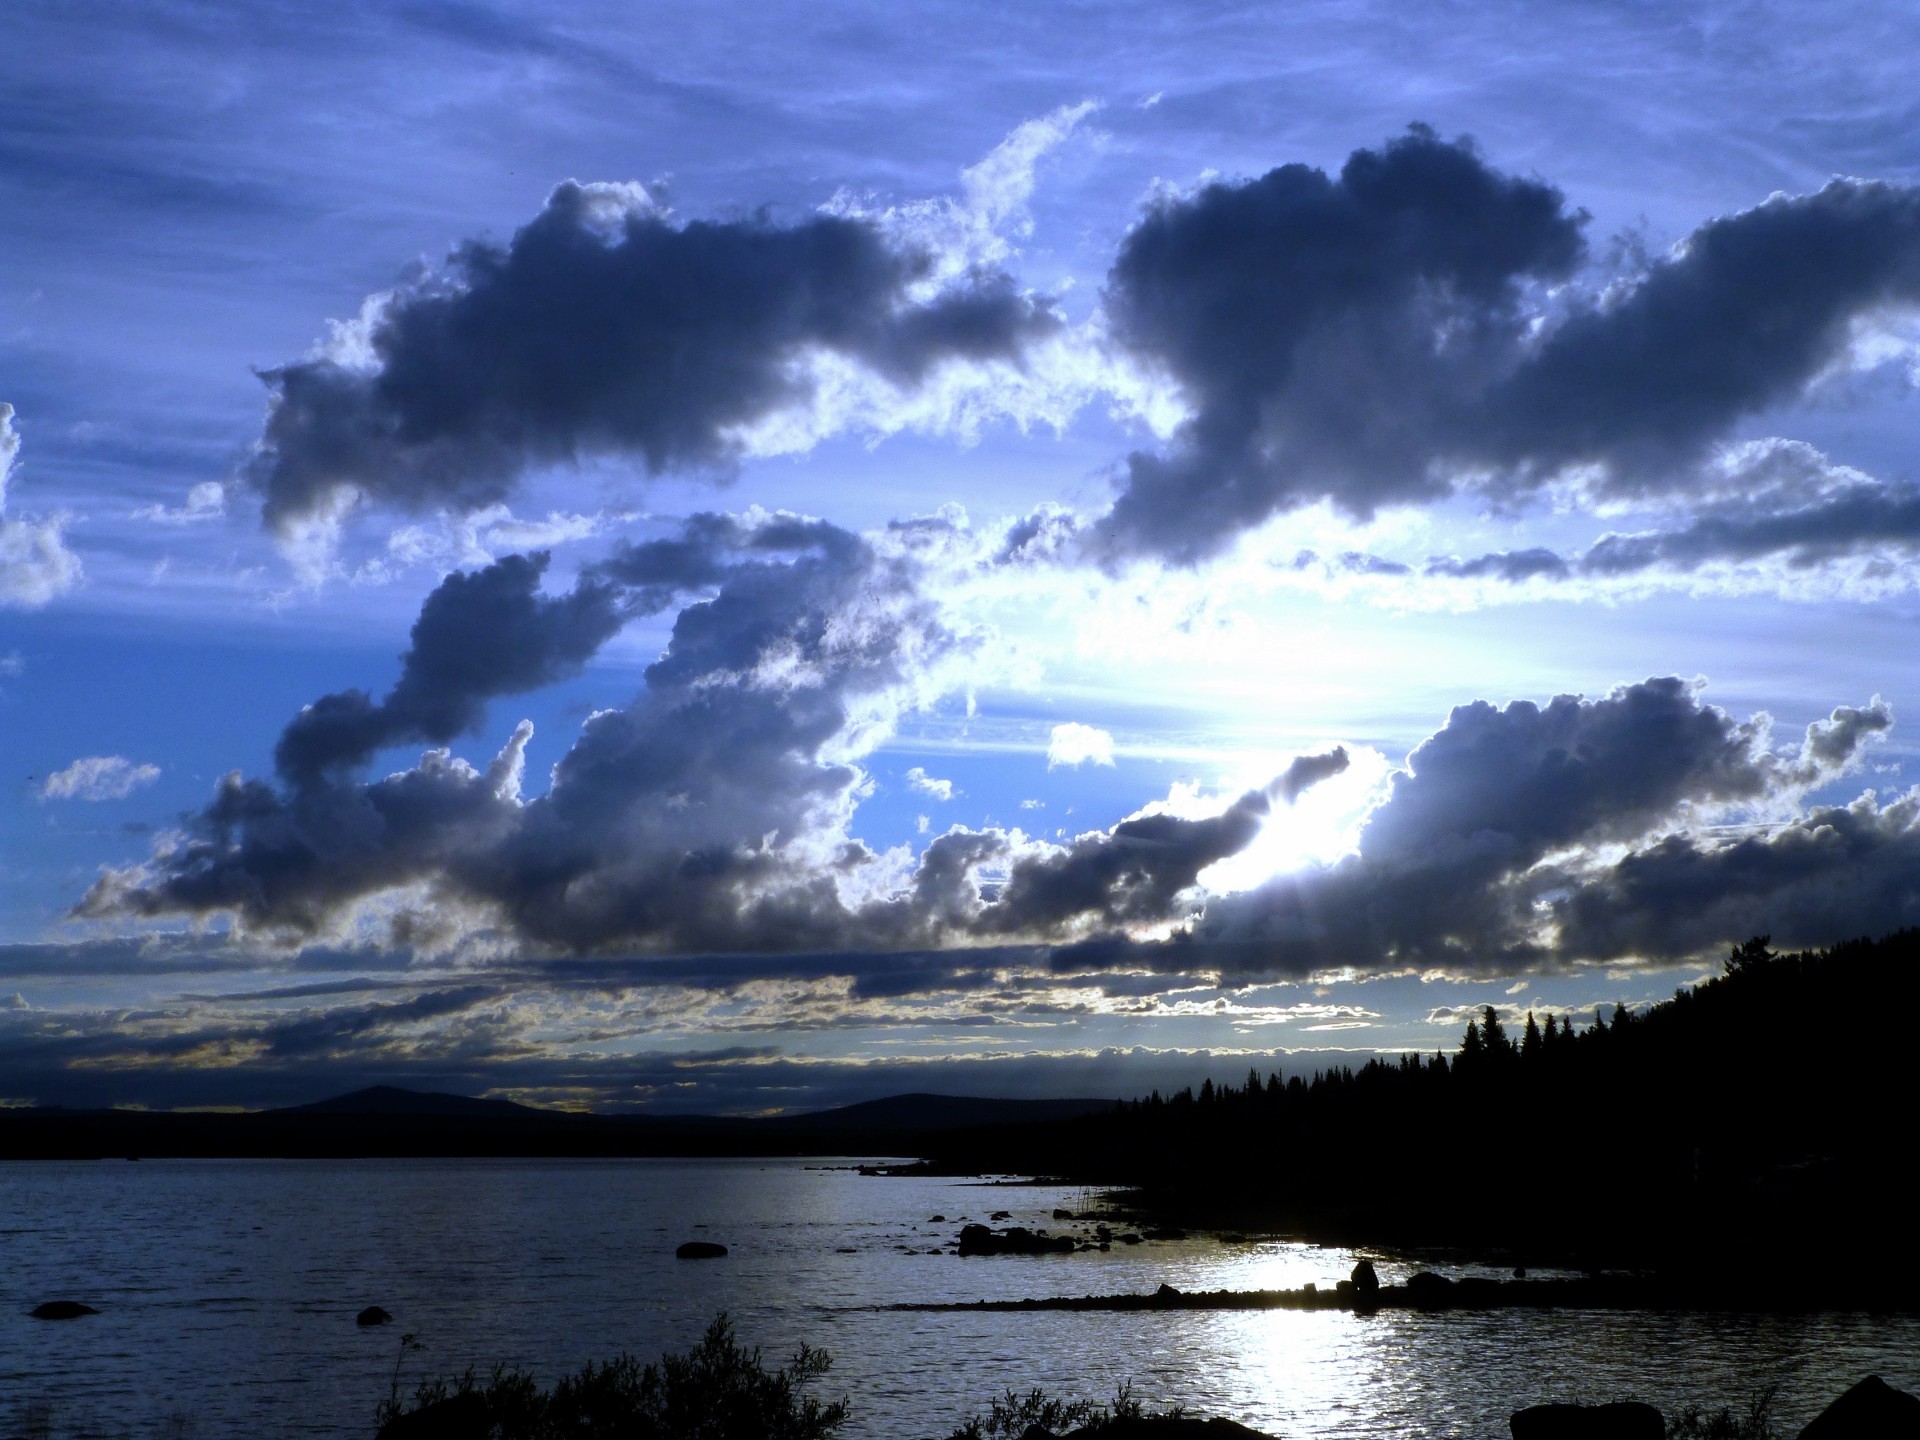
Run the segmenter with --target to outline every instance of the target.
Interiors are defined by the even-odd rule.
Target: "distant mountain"
[[[822,1111],[778,1116],[758,1122],[772,1129],[817,1131],[858,1130],[934,1131],[1067,1120],[1114,1111],[1114,1099],[1071,1098],[1063,1099],[1007,1099],[915,1093],[893,1096]]]
[[[279,1108],[267,1113],[281,1115],[344,1115],[518,1119],[562,1118],[560,1113],[503,1100],[477,1098],[444,1093],[422,1092],[382,1085],[303,1105]]]

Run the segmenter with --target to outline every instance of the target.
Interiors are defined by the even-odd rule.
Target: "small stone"
[[[42,1303],[34,1308],[30,1313],[33,1318],[48,1320],[72,1319],[100,1313],[95,1308],[76,1301],[66,1300],[56,1300]]]

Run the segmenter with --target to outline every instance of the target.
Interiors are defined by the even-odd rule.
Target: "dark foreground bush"
[[[524,1371],[499,1369],[483,1381],[470,1371],[454,1380],[422,1384],[410,1405],[392,1397],[380,1407],[380,1440],[658,1440],[830,1440],[847,1418],[845,1401],[825,1403],[803,1392],[830,1369],[829,1355],[803,1345],[787,1366],[769,1370],[757,1350],[746,1351],[736,1343],[730,1321],[722,1313],[692,1350],[645,1365],[626,1355],[602,1365],[591,1364],[544,1392]]]
[[[1730,1406],[1711,1412],[1697,1405],[1690,1406],[1667,1421],[1667,1440],[1772,1440],[1776,1433],[1772,1424],[1772,1414],[1778,1387],[1770,1384],[1751,1399],[1744,1412],[1737,1413]]]
[[[1178,1419],[1185,1415],[1181,1406],[1149,1417],[1139,1402],[1132,1399],[1130,1383],[1121,1385],[1111,1406],[1078,1400],[1060,1400],[1037,1388],[1023,1395],[1009,1389],[1001,1398],[992,1401],[987,1415],[977,1415],[949,1436],[947,1440],[1018,1440],[1034,1426],[1055,1434],[1072,1429],[1079,1433],[1096,1435],[1121,1423],[1151,1418]]]

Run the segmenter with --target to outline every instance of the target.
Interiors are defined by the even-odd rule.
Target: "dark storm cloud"
[[[596,586],[634,586],[649,602],[686,584],[711,589],[679,612],[667,650],[647,671],[645,689],[627,708],[597,713],[557,765],[547,795],[523,804],[517,789],[528,725],[483,772],[436,750],[414,769],[366,783],[339,770],[282,768],[317,781],[278,788],[230,775],[179,843],[159,848],[147,868],[107,875],[81,903],[81,914],[233,914],[247,929],[296,941],[318,936],[366,896],[420,882],[454,910],[465,904],[537,948],[568,950],[806,951],[846,944],[853,928],[835,880],[862,872],[876,857],[843,831],[864,773],[841,753],[860,727],[878,724],[961,644],[918,588],[914,563],[823,522],[774,515],[758,525],[697,516],[674,541],[620,552],[574,594],[593,596],[589,617],[611,614]],[[527,653],[545,663],[554,633],[591,638],[596,626],[561,608]],[[432,945],[435,904],[409,919],[402,942]],[[455,690],[477,697],[470,672],[454,666]],[[455,625],[447,648],[463,655],[467,630]],[[445,586],[428,604],[461,612]],[[508,589],[517,606],[533,604],[530,588]]]
[[[1893,714],[1885,703],[1843,708],[1811,727],[1798,750],[1784,755],[1769,748],[1765,724],[1737,722],[1677,679],[1656,679],[1623,688],[1598,701],[1562,696],[1543,708],[1528,702],[1458,707],[1443,729],[1418,746],[1363,830],[1358,852],[1327,868],[1278,877],[1255,890],[1213,901],[1196,930],[1195,941],[1266,947],[1257,967],[1270,973],[1299,974],[1340,967],[1366,970],[1434,966],[1486,971],[1537,964],[1555,953],[1538,908],[1579,880],[1578,856],[1604,844],[1629,844],[1686,825],[1693,810],[1786,803],[1856,766],[1864,746],[1890,728]]]
[[[478,571],[449,575],[423,604],[398,681],[381,703],[358,689],[328,695],[308,706],[286,728],[275,750],[276,769],[295,788],[310,788],[324,777],[361,767],[380,749],[400,744],[445,743],[481,724],[488,699],[538,689],[578,670],[620,626],[626,615],[615,586],[586,579],[563,598],[542,597],[538,588],[550,557],[510,555]]]
[[[1726,844],[1709,844],[1689,834],[1670,835],[1588,878],[1555,908],[1563,927],[1562,947],[1573,957],[1629,954],[1665,958],[1696,954],[1722,944],[1734,934],[1768,934],[1780,948],[1816,947],[1856,936],[1877,935],[1912,926],[1920,915],[1920,792],[1910,792],[1883,806],[1869,795],[1845,807],[1818,807],[1788,825]]]
[[[474,509],[506,499],[526,468],[601,454],[633,456],[652,471],[724,466],[736,456],[730,431],[808,399],[809,385],[792,366],[813,348],[834,351],[905,387],[947,360],[1015,357],[1026,342],[1058,326],[1052,311],[1019,293],[1002,273],[972,273],[924,302],[911,293],[930,273],[931,258],[897,248],[868,221],[821,215],[787,226],[760,219],[675,223],[629,190],[567,183],[555,190],[545,209],[504,247],[475,240],[456,249],[443,273],[401,288],[372,315],[369,358],[307,358],[266,374],[274,395],[263,438],[246,471],[272,525],[285,534],[355,493],[404,509]]]
[[[1157,207],[1126,237],[1108,281],[1107,303],[1116,337],[1139,356],[1164,366],[1188,393],[1194,412],[1169,453],[1131,455],[1125,487],[1102,529],[1120,548],[1197,560],[1278,511],[1330,496],[1352,511],[1441,497],[1448,485],[1433,469],[1436,440],[1513,361],[1526,340],[1525,287],[1566,278],[1583,258],[1582,220],[1548,184],[1498,175],[1469,148],[1420,128],[1377,151],[1356,151],[1336,178],[1307,165],[1289,165],[1242,184],[1217,183]]]
[[[1108,282],[1107,302],[1118,341],[1180,383],[1194,411],[1166,452],[1131,455],[1122,491],[1099,531],[1108,551],[1197,561],[1278,512],[1323,499],[1361,517],[1386,504],[1433,501],[1469,483],[1518,494],[1576,465],[1594,466],[1600,488],[1628,496],[1694,489],[1700,462],[1739,420],[1794,397],[1845,356],[1856,319],[1920,300],[1920,189],[1840,179],[1813,195],[1773,198],[1750,210],[1709,222],[1633,282],[1589,297],[1550,288],[1573,278],[1583,258],[1582,220],[1549,185],[1492,171],[1466,142],[1448,143],[1419,128],[1378,151],[1356,151],[1336,178],[1299,164],[1158,205],[1125,240]],[[1468,560],[1442,572],[1521,578],[1558,572],[1547,551]],[[1843,528],[1905,523],[1898,515],[1835,517]]]
[[[390,942],[427,951],[487,929],[528,953],[750,954],[855,951],[893,954],[888,966],[851,967],[862,995],[971,984],[966,963],[910,963],[904,956],[982,940],[1050,940],[1089,928],[1176,919],[1203,868],[1245,847],[1273,808],[1347,766],[1343,749],[1297,759],[1265,789],[1249,792],[1212,820],[1145,815],[1055,849],[999,832],[954,831],[931,843],[906,881],[848,830],[867,776],[854,759],[968,642],[946,629],[914,557],[955,534],[945,520],[895,527],[880,543],[803,516],[698,516],[667,537],[618,550],[559,601],[537,596],[538,563],[515,560],[448,581],[427,600],[400,682],[379,706],[353,691],[309,708],[289,728],[279,753],[282,786],[231,774],[181,837],[166,837],[147,865],[105,875],[78,906],[82,916],[230,915],[245,933],[295,945],[326,936],[370,897],[411,885],[423,891],[391,920]],[[555,767],[547,794],[525,802],[518,792],[527,725],[484,771],[433,750],[414,768],[367,782],[359,774],[377,743],[440,738],[479,719],[481,702],[586,655],[622,612],[682,602],[668,646],[629,706],[596,713]]]

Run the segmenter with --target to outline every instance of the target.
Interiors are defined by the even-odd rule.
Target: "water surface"
[[[1506,1436],[1509,1411],[1535,1401],[1641,1398],[1670,1410],[1691,1400],[1742,1400],[1763,1383],[1779,1383],[1786,1434],[1865,1373],[1920,1391],[1920,1318],[1568,1312],[1412,1312],[896,1313],[874,1308],[892,1303],[1129,1291],[1330,1285],[1347,1273],[1357,1252],[1279,1241],[1233,1244],[1202,1237],[1072,1256],[968,1258],[934,1252],[962,1223],[1005,1208],[1017,1223],[1055,1227],[1053,1208],[1086,1209],[1088,1193],[1055,1187],[990,1188],[945,1178],[875,1179],[801,1160],[720,1160],[121,1161],[0,1164],[0,1426],[13,1435],[28,1405],[46,1403],[71,1434],[368,1436],[398,1359],[404,1389],[424,1376],[517,1363],[550,1380],[588,1360],[685,1348],[723,1308],[745,1341],[781,1357],[803,1340],[833,1354],[826,1390],[854,1404],[847,1440],[935,1440],[1008,1386],[1103,1398],[1129,1379],[1139,1397],[1228,1415],[1281,1437]],[[34,1322],[25,1312],[47,1298],[83,1299],[103,1313],[74,1322]],[[691,1237],[723,1241],[732,1251],[724,1261],[679,1262],[672,1249]],[[352,1317],[369,1303],[392,1311],[395,1325],[361,1331]],[[1411,1264],[1379,1258],[1382,1281],[1403,1279]],[[401,1357],[403,1330],[428,1348]]]

